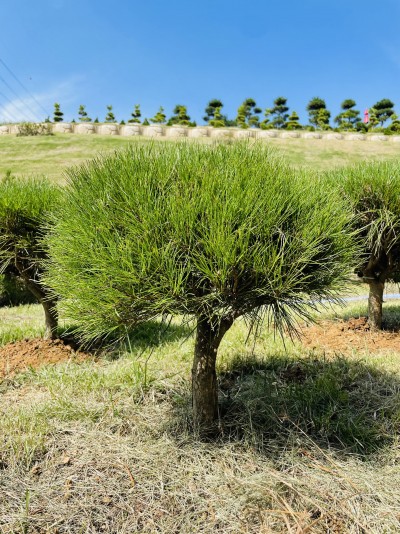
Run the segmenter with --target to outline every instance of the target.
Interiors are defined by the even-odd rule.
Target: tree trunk
[[[57,305],[56,301],[43,299],[41,303],[44,309],[45,315],[45,333],[44,337],[47,339],[57,339],[58,335],[57,336],[58,318],[58,314],[56,305]]]
[[[56,339],[57,337],[58,318],[57,305],[57,301],[50,298],[47,291],[36,281],[30,278],[28,269],[24,268],[24,265],[20,262],[16,262],[16,267],[28,290],[30,291],[43,307],[45,315],[45,332],[44,337],[47,339]]]
[[[218,395],[216,369],[216,360],[218,348],[223,337],[233,323],[233,318],[225,318],[219,321],[203,316],[199,316],[197,320],[197,327],[192,374],[192,393],[193,415],[195,430],[199,432],[203,435],[211,435],[216,429],[216,424],[218,417]]]
[[[368,315],[368,319],[371,330],[380,330],[382,327],[382,306],[383,300],[384,282],[374,279],[374,280],[368,280],[369,286]]]

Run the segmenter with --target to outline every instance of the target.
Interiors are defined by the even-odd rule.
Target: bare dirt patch
[[[386,351],[400,351],[400,334],[399,330],[393,330],[371,331],[368,324],[366,316],[357,318],[351,318],[347,320],[323,321],[316,325],[304,329],[302,341],[303,345],[315,349],[323,349],[329,352],[333,352],[348,353],[354,351],[366,350],[371,352]]]
[[[49,364],[54,364],[70,360],[77,362],[82,361],[90,356],[82,352],[77,352],[68,344],[61,340],[47,340],[39,338],[40,339],[26,339],[22,341],[14,342],[8,344],[0,348],[0,377],[11,376],[17,372],[25,370],[31,367],[35,368]]]

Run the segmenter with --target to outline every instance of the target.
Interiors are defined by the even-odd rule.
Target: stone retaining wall
[[[147,137],[188,138],[198,138],[209,137],[217,139],[241,139],[254,138],[259,139],[276,138],[293,139],[291,138],[367,141],[400,143],[400,135],[387,136],[380,134],[340,133],[330,131],[326,132],[297,130],[290,131],[286,130],[272,130],[229,128],[216,128],[204,126],[193,127],[156,125],[143,126],[138,124],[130,124],[122,125],[109,123],[105,124],[89,123],[48,123],[54,133],[72,133],[84,135],[98,134],[103,135],[140,136]],[[17,134],[19,128],[18,124],[0,125],[0,135]]]

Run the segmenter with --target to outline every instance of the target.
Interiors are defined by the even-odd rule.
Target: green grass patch
[[[42,337],[44,333],[44,316],[42,306],[35,304],[30,304],[11,307],[6,307],[0,308],[0,346],[13,341],[19,341],[26,338]]]
[[[80,164],[102,153],[125,147],[130,144],[135,144],[155,142],[149,139],[143,138],[138,139],[120,136],[84,135],[69,134],[57,134],[49,137],[18,137],[11,135],[0,137],[0,148],[2,155],[0,163],[0,176],[4,176],[8,170],[19,176],[45,175],[59,183],[65,182],[64,171],[67,167]],[[288,163],[301,167],[325,170],[367,160],[378,160],[398,158],[399,154],[398,146],[394,143],[384,143],[364,141],[293,139],[276,139],[272,138],[265,142],[279,149],[285,156]],[[210,138],[202,142],[213,142]],[[176,142],[172,140],[165,140],[161,142]]]

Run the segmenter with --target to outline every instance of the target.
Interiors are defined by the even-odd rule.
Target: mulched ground
[[[366,317],[352,318],[347,320],[325,321],[304,329],[303,334],[302,343],[307,347],[315,349],[323,349],[329,352],[351,353],[352,351],[367,350],[370,352],[387,351],[396,351],[400,352],[400,332],[384,330],[376,332],[370,330]]]
[[[11,376],[17,372],[25,370],[31,367],[36,368],[46,364],[54,364],[70,360],[77,362],[88,358],[90,356],[82,352],[76,351],[68,344],[61,340],[47,340],[39,338],[40,339],[26,339],[22,341],[14,342],[8,344],[0,348],[0,377]]]

